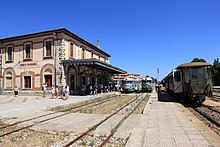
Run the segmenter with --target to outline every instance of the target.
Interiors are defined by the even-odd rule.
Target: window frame
[[[191,75],[192,81],[197,81],[198,78],[198,74],[196,69],[194,68],[192,68],[191,71]]]
[[[6,76],[5,79],[6,80],[5,83],[5,89],[12,89],[13,81],[13,77],[11,76]],[[9,87],[7,86],[9,82],[10,82],[10,86],[12,87]],[[10,81],[9,80],[10,78]]]
[[[181,82],[181,72],[182,71],[178,70],[174,72],[174,81],[177,82]]]
[[[31,75],[26,75],[22,78],[24,78],[24,89],[31,89],[32,85],[32,79]],[[28,77],[30,79],[25,79]],[[26,81],[27,80],[29,81]]]
[[[44,40],[43,45],[43,57],[44,59],[53,58],[54,50],[54,39],[52,38],[48,38]],[[47,46],[47,42],[51,42],[50,47],[51,45],[50,51],[50,55],[48,55]]]
[[[73,58],[74,58],[74,43],[72,42],[70,42],[70,57]]]
[[[29,42],[25,42],[23,46],[23,59],[24,61],[28,61],[32,60],[33,54],[32,56],[33,52],[33,42],[31,41],[27,41]],[[29,52],[30,56],[28,59],[27,55],[26,50],[27,45],[30,45],[30,54]]]
[[[14,45],[8,45],[6,46],[6,50],[5,59],[6,63],[10,63],[13,62],[14,58]],[[9,48],[11,48],[11,58],[9,61]]]
[[[83,47],[82,50],[81,59],[85,59],[85,49]]]

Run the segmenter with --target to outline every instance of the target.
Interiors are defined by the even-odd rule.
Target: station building
[[[1,93],[6,94],[12,93],[16,85],[19,90],[19,94],[37,95],[42,93],[43,82],[47,84],[47,89],[50,90],[54,86],[62,86],[68,84],[70,87],[71,94],[80,94],[82,89],[91,84],[100,84],[107,85],[110,76],[114,74],[122,74],[127,72],[110,64],[109,59],[110,55],[99,48],[101,43],[97,42],[97,47],[64,28],[58,29],[35,33],[12,37],[0,39],[0,49],[1,53],[0,58],[0,83]]]

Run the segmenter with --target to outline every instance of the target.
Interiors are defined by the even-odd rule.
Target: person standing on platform
[[[55,90],[56,94],[56,99],[57,99],[59,95],[59,90],[57,85]]]
[[[14,96],[17,97],[18,95],[18,90],[17,86],[15,86],[14,91]]]
[[[93,95],[97,95],[97,88],[96,84],[94,84],[93,91]]]
[[[65,91],[64,94],[65,92],[64,96],[65,94],[64,100],[67,100],[69,97],[69,86],[67,84],[65,87]]]
[[[52,86],[52,92],[51,90],[52,96],[53,99],[56,94],[56,90],[54,86]]]
[[[91,83],[89,87],[90,89],[90,94],[91,96],[93,92],[92,85]]]
[[[61,88],[61,93],[60,91],[61,95],[61,99],[63,99],[63,97],[65,94],[65,89],[63,85]]]
[[[44,83],[43,86],[43,97],[46,97],[46,95],[47,83]]]
[[[68,83],[66,86],[66,90],[68,97],[70,93],[69,87]]]

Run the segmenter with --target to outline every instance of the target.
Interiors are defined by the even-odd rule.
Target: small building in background
[[[116,74],[113,76],[113,80],[117,81],[117,85],[121,85],[122,80],[126,78],[131,78],[138,79],[139,80],[143,78],[139,75],[141,74],[133,74],[125,73],[123,74]]]

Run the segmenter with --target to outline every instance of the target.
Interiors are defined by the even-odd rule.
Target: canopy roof
[[[104,70],[112,74],[124,73],[128,73],[127,72],[110,64],[108,64],[97,59],[93,58],[89,59],[85,59],[69,60],[64,60],[62,61],[64,65],[68,64],[81,66],[85,66],[90,67],[92,66],[98,69]]]

